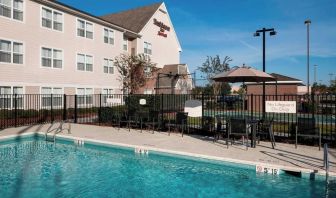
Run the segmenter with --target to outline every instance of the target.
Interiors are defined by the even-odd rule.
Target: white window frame
[[[44,86],[41,86],[40,89],[40,108],[43,109],[47,109],[52,107],[54,108],[58,108],[63,107],[64,99],[64,88],[62,87],[45,86]],[[61,98],[61,101],[59,105],[53,105],[53,103],[50,105],[43,105],[43,98],[50,98],[49,95],[50,94],[42,94],[42,89],[45,88],[50,88],[51,90],[51,92],[50,97],[51,95],[53,99],[56,98]],[[62,89],[61,94],[54,94],[54,90],[57,89]],[[61,97],[55,97],[55,95],[57,96],[61,95]]]
[[[76,37],[90,39],[90,40],[94,40],[94,23],[83,19],[81,18],[76,18],[76,32],[75,30]],[[78,35],[78,28],[79,30],[78,22],[80,21],[84,22],[84,36],[82,36]],[[87,35],[87,24],[91,24],[92,26],[92,38],[88,38]],[[81,27],[80,29],[82,29]]]
[[[10,42],[11,49],[10,54],[11,52],[11,62],[0,62],[0,64],[5,64],[18,65],[22,66],[25,65],[25,44],[24,42],[11,39],[4,38],[0,37],[0,40],[2,40]],[[13,43],[18,43],[22,44],[22,54],[23,58],[22,59],[22,63],[14,63],[13,60],[14,56],[13,56],[14,54],[14,47]],[[15,53],[15,54],[19,54],[17,53]]]
[[[128,49],[128,41],[127,37],[123,37],[123,42],[122,47],[123,51],[126,51],[127,53]],[[126,46],[126,50],[124,47],[124,46]],[[126,45],[125,44],[126,41]]]
[[[106,74],[114,74],[114,63],[113,59],[104,58],[103,61],[103,73]],[[105,65],[105,61],[109,62],[108,63],[108,65]],[[105,72],[105,68],[107,67],[107,72]],[[110,72],[111,70],[112,67],[112,72]],[[111,66],[110,64],[111,62]]]
[[[115,89],[109,88],[103,88],[102,91],[102,103],[104,106],[108,105],[107,100],[109,98],[113,98],[114,90]],[[107,91],[107,93],[103,93],[106,91]]]
[[[152,44],[148,42],[145,41],[144,44],[144,54],[148,55],[152,55]],[[148,50],[150,50],[150,53],[148,53]],[[149,47],[150,45],[150,49]]]
[[[77,71],[86,72],[94,72],[94,56],[89,54],[81,53],[77,53],[76,56],[76,69]],[[84,70],[79,70],[78,67],[78,59],[79,55],[83,55],[84,57]],[[88,62],[87,61],[87,57],[92,57],[92,71],[87,70],[87,66]]]
[[[5,109],[10,110],[14,109],[14,88],[22,88],[22,94],[18,94],[17,96],[18,98],[22,98],[22,106],[17,106],[17,109],[25,109],[25,101],[24,99],[25,87],[23,86],[10,85],[10,86],[5,85],[1,85],[0,87],[9,87],[10,89],[10,94],[7,94],[5,95],[9,97],[5,97],[4,98],[5,94],[0,94],[0,99],[3,98],[8,99],[10,100],[9,105],[9,107],[3,108],[0,109]]]
[[[104,27],[103,32],[103,41],[104,43],[110,45],[114,46],[115,44],[115,31],[112,29]],[[105,31],[108,31],[108,35],[107,39],[108,37],[108,42],[106,43],[105,40]],[[113,39],[113,43],[110,43],[110,39]]]
[[[94,102],[94,88],[90,87],[77,87],[76,90],[76,94],[78,107],[89,107],[93,106]],[[79,89],[84,89],[84,95],[79,95],[78,90]],[[84,103],[82,104],[79,103],[78,98],[79,97],[83,97],[83,99]],[[87,103],[88,96],[89,97],[91,97],[92,103]],[[92,90],[92,94],[89,94],[87,93],[90,88]]]
[[[25,23],[25,9],[26,11],[25,6],[26,8],[25,4],[25,1],[27,0],[22,0],[23,3],[22,8],[22,20],[14,19],[13,15],[14,16],[13,12],[14,14],[14,0],[10,0],[11,2],[10,13],[11,11],[11,17],[5,17],[7,16],[0,15],[0,18],[4,18],[10,20],[17,21],[15,22]]]
[[[64,15],[65,17],[64,13],[58,10],[50,8],[46,6],[40,6],[40,27],[45,29],[52,30],[58,32],[64,33],[64,27],[65,29],[64,20]],[[51,11],[51,26],[50,28],[48,27],[43,26],[43,9],[46,9]],[[56,12],[62,15],[62,30],[58,30],[54,28],[54,21],[55,23],[54,14]]]
[[[144,90],[144,94],[150,94],[148,95],[153,94],[153,90],[151,89],[145,88]]]
[[[63,49],[53,48],[54,47],[41,46],[40,51],[40,68],[45,68],[52,69],[63,70],[64,68],[64,51]],[[50,49],[51,51],[51,67],[43,66],[42,55],[43,48]],[[56,50],[61,51],[62,53],[62,64],[61,68],[55,67],[54,66],[54,60],[57,60],[55,59],[54,58],[54,51]]]

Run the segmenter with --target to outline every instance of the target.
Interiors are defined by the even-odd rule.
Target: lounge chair
[[[141,123],[141,131],[143,126],[144,127],[152,129],[153,134],[156,128],[158,131],[161,126],[160,120],[160,116],[159,111],[148,111],[150,112],[145,112],[140,115]]]
[[[246,151],[248,148],[248,126],[247,119],[245,118],[230,118],[229,121],[229,127],[227,139],[228,139],[227,144],[227,148],[228,146],[228,141],[230,141],[230,137],[231,135],[238,136],[242,137],[243,139],[242,145],[243,144],[245,143],[245,137],[246,139]],[[235,141],[234,137],[231,141],[231,146]]]
[[[207,131],[211,133],[213,133],[214,137],[213,141],[215,142],[218,138],[217,135],[218,137],[217,131],[215,127],[215,118],[210,116],[206,116],[202,117],[202,119],[203,125],[202,130]]]
[[[169,130],[169,134],[170,136],[171,128],[172,127],[173,127],[175,131],[176,129],[182,132],[182,138],[186,129],[189,133],[188,120],[188,113],[182,112],[177,112],[175,118],[176,119],[172,122],[170,119],[168,124]]]
[[[227,122],[225,117],[218,115],[216,117],[216,129],[217,139],[219,139],[219,137],[221,134],[223,138],[226,134],[227,136],[228,130],[228,122]]]
[[[316,126],[315,118],[300,118],[300,116],[297,120],[296,128],[295,133],[295,148],[297,148],[298,136],[302,137],[315,138],[319,138],[319,151],[321,148],[321,132],[320,128]]]
[[[258,144],[260,144],[261,135],[262,136],[268,136],[270,139],[272,146],[273,150],[275,148],[276,144],[275,145],[275,140],[273,130],[273,123],[274,119],[273,117],[270,119],[264,119],[259,122],[257,133]]]

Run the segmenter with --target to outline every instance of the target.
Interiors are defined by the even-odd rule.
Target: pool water
[[[15,197],[97,197],[221,197],[237,198],[242,197],[257,198],[270,197],[295,197],[299,198],[318,197],[325,197],[326,190],[324,181],[304,179],[284,174],[280,175],[268,175],[256,173],[254,168],[233,164],[167,155],[150,152],[148,156],[136,154],[130,149],[107,147],[86,144],[82,147],[75,146],[72,142],[58,140],[56,144],[39,139],[41,138],[30,138],[0,142],[0,198]],[[329,190],[329,197],[336,197],[335,191]]]

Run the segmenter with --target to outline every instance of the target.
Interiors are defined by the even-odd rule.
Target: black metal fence
[[[198,117],[189,117],[187,125],[193,131],[204,129],[205,121],[205,117],[210,118],[214,118],[219,116],[225,119],[232,117],[248,117],[256,119],[274,119],[273,130],[276,136],[286,138],[292,137],[295,130],[295,126],[298,118],[314,118],[317,126],[320,128],[323,140],[332,142],[336,140],[336,95],[266,95],[266,101],[295,101],[296,105],[296,113],[263,113],[263,107],[262,95],[247,95],[243,96],[235,95],[228,95],[224,96],[192,94],[184,95],[156,94],[158,95],[125,95],[119,94],[105,95],[101,94],[89,95],[84,95],[26,94],[24,95],[0,95],[0,128],[6,128],[65,120],[70,122],[90,124],[109,125],[108,116],[112,111],[115,114],[119,114],[121,119],[125,119],[128,115],[143,112],[155,111],[159,113],[161,124],[175,120],[176,112],[184,111],[185,103],[188,100],[197,100],[201,102],[202,106],[202,116]],[[140,104],[140,99],[145,99],[146,104]],[[208,128],[209,132],[216,129]]]

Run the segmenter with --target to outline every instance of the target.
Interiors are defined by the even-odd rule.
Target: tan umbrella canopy
[[[217,82],[229,82],[233,83],[238,82],[259,82],[276,81],[276,79],[272,76],[264,72],[254,69],[250,67],[243,66],[241,67],[235,67],[233,68],[229,71],[220,73],[214,76],[212,79]]]

